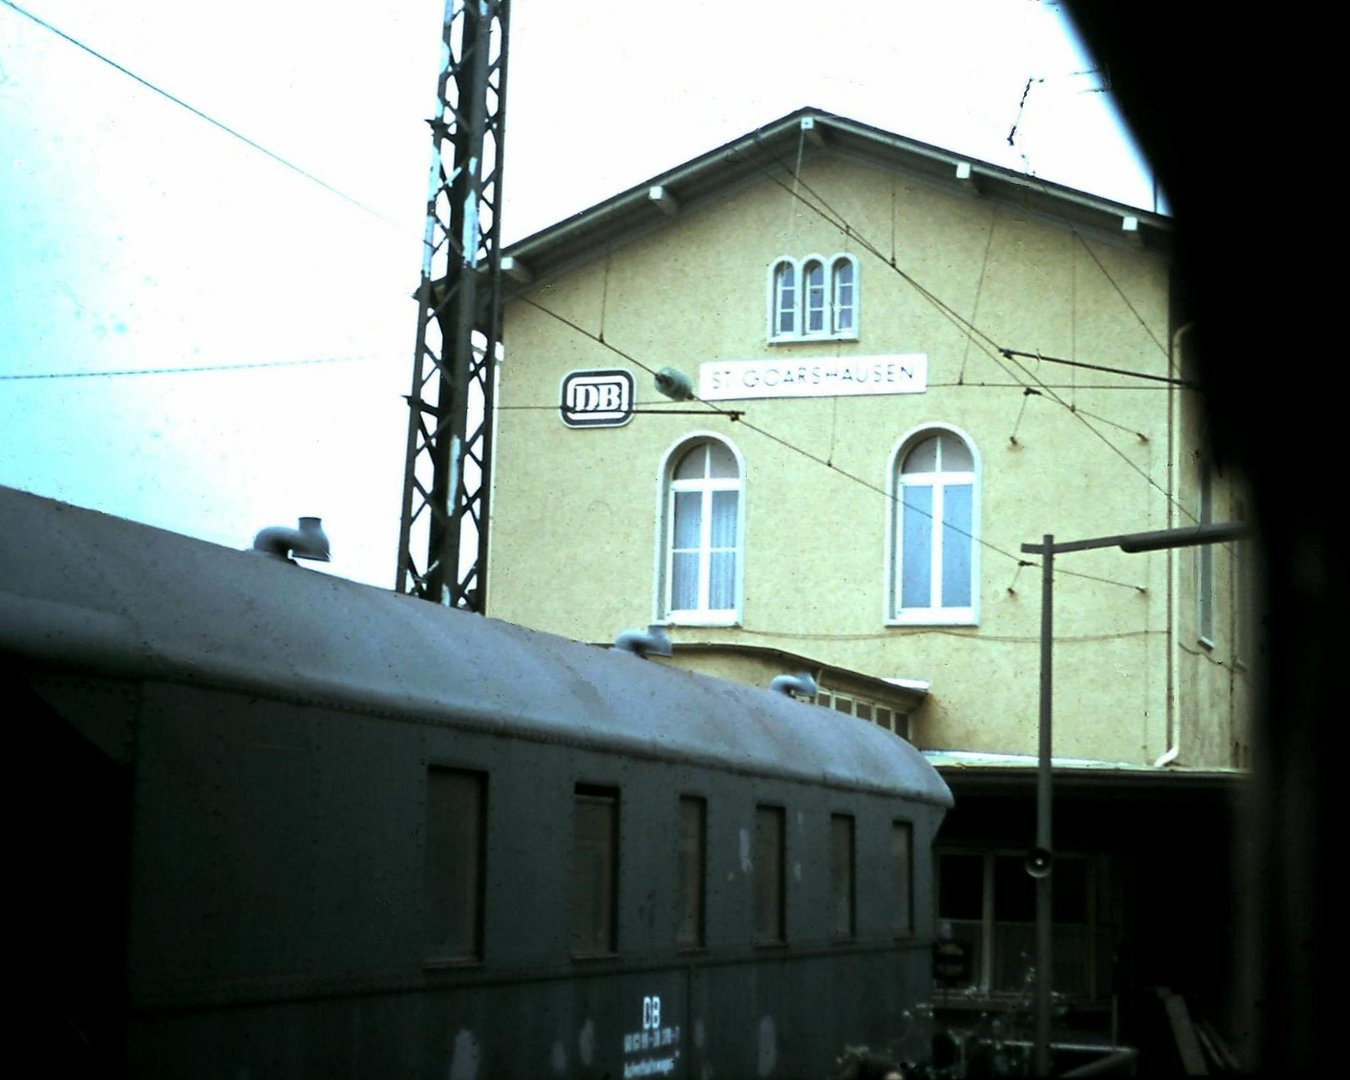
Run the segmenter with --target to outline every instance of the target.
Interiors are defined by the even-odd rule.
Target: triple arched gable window
[[[742,553],[742,472],[739,456],[729,444],[715,437],[699,436],[677,445],[668,455],[663,472],[660,613],[663,621],[703,624],[730,624],[739,621]]]
[[[964,436],[949,427],[933,427],[916,431],[901,441],[893,463],[889,618],[902,623],[976,623],[978,614],[978,468],[972,446]]]
[[[778,258],[770,267],[768,336],[771,341],[791,341],[817,338],[836,339],[856,339],[858,335],[859,297],[857,260],[850,254],[840,254],[830,258],[814,255],[801,259],[786,257]]]

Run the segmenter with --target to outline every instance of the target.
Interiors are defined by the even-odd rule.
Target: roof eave
[[[514,281],[503,283],[508,295],[520,292],[534,281],[548,278],[640,233],[664,226],[684,207],[692,206],[743,181],[772,175],[775,165],[790,176],[799,150],[807,157],[828,152],[918,172],[960,190],[1019,204],[1029,210],[1065,220],[1069,224],[1117,231],[1147,247],[1169,247],[1172,227],[1168,217],[1036,178],[807,106],[651,178],[504,248],[503,254],[519,272]]]

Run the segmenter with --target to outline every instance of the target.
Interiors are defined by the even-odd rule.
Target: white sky
[[[418,279],[443,0],[347,5],[315,0],[240,0],[220,8],[157,0],[16,0],[20,6],[383,215],[363,211],[163,98],[0,3],[0,483],[243,548],[259,528],[318,514],[334,542],[332,572],[389,587],[394,579],[416,310],[411,297]],[[1066,33],[1058,7],[1029,0],[858,0],[831,8],[817,0],[590,0],[512,0],[502,227],[508,243],[806,104],[1137,206],[1153,206],[1151,186],[1090,63]],[[324,363],[205,373],[35,379],[12,376],[289,362]]]

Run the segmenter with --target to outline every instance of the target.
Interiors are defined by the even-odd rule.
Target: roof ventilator
[[[323,530],[320,517],[300,517],[298,527],[294,529],[280,526],[273,526],[262,529],[256,535],[253,542],[253,550],[284,559],[304,559],[326,562],[331,561],[329,539]]]
[[[794,675],[779,675],[772,679],[769,685],[769,689],[792,697],[801,696],[814,698],[818,692],[818,686],[815,680],[809,673],[801,672]]]
[[[663,628],[657,625],[652,625],[646,630],[629,630],[621,632],[615,639],[610,651],[627,652],[644,658],[649,655],[670,657],[674,654],[670,638]]]

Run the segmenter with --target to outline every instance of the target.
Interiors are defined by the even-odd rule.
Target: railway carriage
[[[825,1076],[845,1045],[922,1047],[924,1032],[907,1014],[930,996],[932,842],[951,797],[943,781],[907,742],[875,726],[771,692],[701,676],[621,651],[588,646],[306,570],[283,558],[229,549],[0,488],[0,664],[17,705],[20,754],[41,780],[32,839],[22,853],[42,955],[37,997],[62,1064],[105,1075],[243,1078],[354,1075],[453,1077]]]

